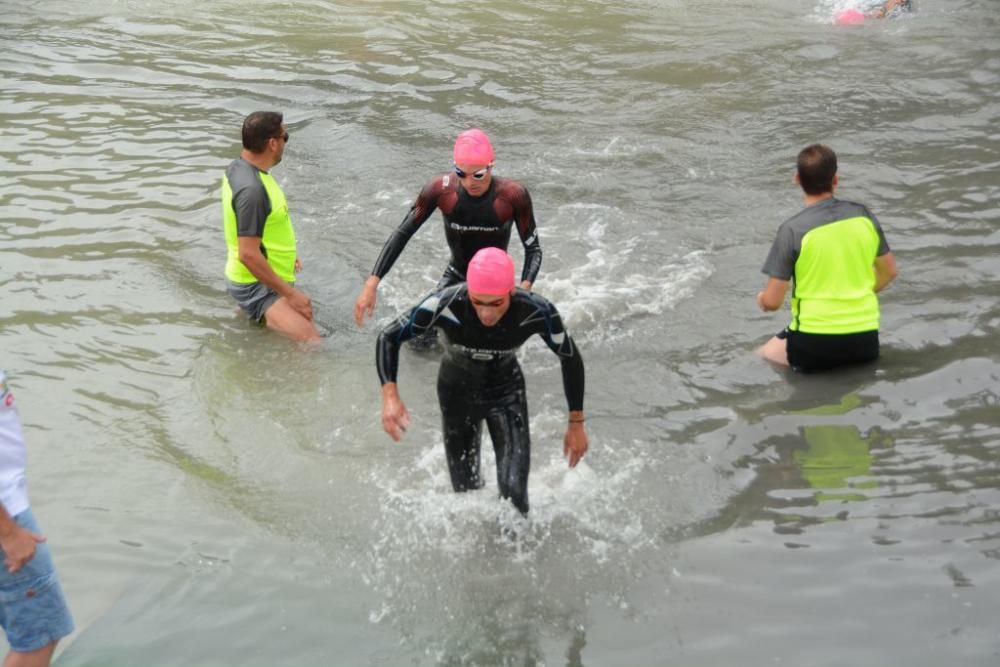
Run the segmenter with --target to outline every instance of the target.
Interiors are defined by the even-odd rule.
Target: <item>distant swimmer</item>
[[[222,178],[223,229],[227,248],[225,271],[229,293],[253,321],[265,323],[267,327],[298,341],[319,341],[320,336],[313,322],[312,302],[307,295],[295,287],[295,275],[302,267],[296,248],[296,240],[285,195],[268,170],[280,163],[289,140],[289,134],[280,112],[256,111],[247,116],[242,127],[242,150],[240,156],[229,165]]]
[[[885,0],[872,3],[863,8],[866,18],[886,18],[899,16],[901,14],[912,10],[912,4],[911,0]]]
[[[516,181],[492,175],[496,153],[487,135],[480,129],[469,129],[458,135],[453,148],[453,171],[433,178],[422,190],[405,218],[385,243],[355,303],[354,314],[357,325],[361,326],[366,315],[370,318],[375,308],[377,286],[392,267],[412,236],[437,208],[441,210],[444,223],[445,236],[451,252],[450,262],[438,284],[437,290],[464,281],[468,262],[477,251],[488,246],[507,250],[512,229],[515,225],[524,249],[524,265],[521,275],[521,288],[530,291],[540,269],[542,254],[536,227],[531,198],[526,188]]]
[[[529,422],[524,380],[515,352],[530,337],[537,334],[560,359],[563,385],[569,411],[563,451],[571,468],[575,466],[588,450],[588,438],[584,428],[584,363],[577,347],[565,329],[554,305],[541,296],[515,287],[514,264],[509,255],[496,247],[479,250],[467,265],[467,281],[436,291],[384,329],[378,337],[376,363],[382,387],[382,427],[397,442],[409,424],[409,414],[398,393],[396,382],[400,344],[433,328],[441,329],[446,340],[445,351],[438,373],[437,390],[442,417],[446,456],[454,491],[459,492],[482,488],[480,468],[480,432],[484,419],[495,450],[499,493],[525,515],[529,508],[527,487],[530,464]]]
[[[862,23],[866,19],[892,18],[912,10],[912,0],[878,0],[874,2],[863,3],[857,7],[845,8],[835,14],[835,23],[842,25],[850,25]]]
[[[766,312],[781,308],[791,280],[791,321],[787,328],[765,344],[758,352],[769,361],[804,371],[819,371],[850,364],[872,361],[879,356],[879,338],[880,312],[877,294],[897,277],[897,266],[878,220],[865,205],[835,198],[834,191],[838,185],[837,160],[834,151],[825,145],[814,144],[799,152],[794,180],[803,188],[806,208],[780,226],[762,270],[769,278],[764,289],[757,296],[758,306]]]

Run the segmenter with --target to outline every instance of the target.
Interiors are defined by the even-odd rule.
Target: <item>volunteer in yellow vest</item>
[[[781,225],[762,270],[769,278],[764,290],[757,295],[757,303],[764,312],[781,308],[790,282],[792,319],[788,327],[760,348],[759,353],[770,361],[804,371],[816,371],[875,360],[879,354],[879,304],[877,294],[897,276],[896,264],[877,218],[864,205],[834,198],[838,183],[836,154],[826,145],[814,144],[799,152],[795,180],[803,189],[806,208]]]
[[[296,240],[284,194],[269,172],[271,168],[280,163],[289,138],[281,112],[257,111],[247,116],[243,123],[241,155],[228,166],[222,180],[223,225],[227,249],[225,272],[229,292],[251,319],[298,341],[318,341],[320,336],[313,322],[312,306],[309,297],[294,286],[296,273],[302,269],[296,251]]]

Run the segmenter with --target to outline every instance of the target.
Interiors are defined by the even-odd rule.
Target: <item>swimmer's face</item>
[[[487,165],[479,164],[455,164],[454,173],[458,177],[464,188],[468,193],[474,196],[479,196],[485,193],[490,185],[492,177],[492,164]]]
[[[497,323],[509,309],[511,296],[510,294],[500,295],[495,295],[469,292],[469,298],[476,312],[478,318],[483,325],[487,327],[491,327],[497,324]]]

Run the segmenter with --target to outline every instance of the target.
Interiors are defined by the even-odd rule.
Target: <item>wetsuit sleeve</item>
[[[439,310],[436,294],[428,297],[417,306],[410,310],[382,329],[376,341],[376,365],[381,385],[397,381],[399,350],[403,343],[426,332],[437,323]]]
[[[559,314],[554,305],[546,302],[545,327],[540,333],[547,346],[560,357],[564,391],[570,411],[576,411],[583,410],[585,384],[585,371],[582,357],[573,340],[564,328]]]
[[[534,283],[540,270],[542,254],[534,217],[531,198],[526,188],[519,187],[513,198],[514,215],[518,231],[524,250],[524,266],[522,272],[521,280]]]
[[[790,225],[784,223],[779,229],[762,269],[764,274],[780,280],[790,280],[794,272],[795,263],[798,255],[793,232]]]
[[[569,411],[582,411],[584,404],[585,372],[582,358],[571,337],[567,334],[565,341],[565,346],[570,352],[569,356],[564,356],[560,353],[561,368],[565,395]]]
[[[384,245],[376,261],[371,273],[381,279],[388,273],[412,236],[423,223],[427,220],[437,207],[437,200],[441,193],[440,178],[433,180],[423,188],[414,204],[404,219],[398,227],[390,236]]]

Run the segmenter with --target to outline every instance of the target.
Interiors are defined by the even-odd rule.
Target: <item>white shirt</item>
[[[15,516],[29,508],[25,475],[26,463],[26,450],[20,418],[14,401],[14,397],[7,384],[5,373],[0,369],[0,501],[11,517]]]

